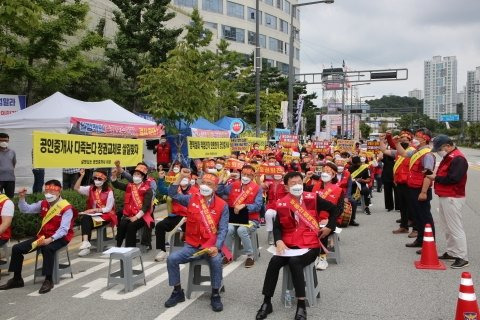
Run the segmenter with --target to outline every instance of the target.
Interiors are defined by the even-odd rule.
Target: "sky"
[[[348,70],[363,70],[393,68],[408,68],[410,79],[403,81],[377,82],[358,87],[360,96],[374,95],[378,98],[390,94],[407,96],[409,91],[416,88],[423,90],[424,61],[436,56],[456,56],[458,67],[457,91],[461,91],[466,82],[466,72],[480,66],[480,0],[335,0],[334,4],[319,4],[302,7],[300,16],[301,60],[301,73],[320,72],[324,68],[341,66],[344,59]],[[309,92],[315,91],[321,99],[322,93],[320,85],[309,85]],[[299,3],[305,3],[312,0],[300,0]]]

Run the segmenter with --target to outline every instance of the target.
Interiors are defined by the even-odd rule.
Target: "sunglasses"
[[[99,181],[103,181],[103,178],[99,177],[93,177],[93,180]]]

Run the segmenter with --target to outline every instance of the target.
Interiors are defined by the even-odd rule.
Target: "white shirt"
[[[3,205],[3,207],[0,213],[1,216],[9,217],[13,217],[14,215],[14,203],[10,200],[6,200]]]
[[[113,191],[109,191],[106,205],[102,210],[103,213],[107,213],[111,211],[112,211],[115,201]],[[90,186],[80,186],[79,190],[77,191],[81,194],[86,196],[90,196],[89,195]],[[96,201],[94,201],[93,208],[96,208]]]

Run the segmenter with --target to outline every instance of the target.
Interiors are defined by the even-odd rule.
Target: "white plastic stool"
[[[52,277],[54,284],[58,284],[60,281],[60,277],[65,274],[70,274],[71,278],[73,278],[73,273],[69,256],[68,245],[61,248],[55,252],[54,257],[54,263]],[[42,254],[41,249],[37,249],[36,254],[34,274],[34,278],[33,282],[35,284],[37,276],[42,276],[43,271],[41,267],[37,269],[38,263],[38,255]],[[65,250],[68,264],[61,264],[59,261],[59,253]]]
[[[260,258],[259,241],[257,231],[258,227],[252,231],[248,232],[252,243],[253,255],[255,261],[256,261]],[[235,230],[235,234],[233,246],[232,250],[233,260],[235,260],[240,256],[242,255],[243,247],[243,243],[242,245],[241,240]]]
[[[199,259],[193,261],[189,263],[189,271],[187,287],[186,296],[189,300],[191,297],[191,293],[195,291],[206,292],[211,292],[211,279],[210,275],[202,275],[201,270],[202,266],[207,266],[209,269],[209,264],[207,259]],[[221,292],[226,292],[222,281],[220,289]]]
[[[315,265],[315,261],[309,265],[303,268],[305,282],[306,304],[307,302],[309,307],[314,307],[317,302],[316,300],[320,298],[320,284],[319,286]],[[288,264],[283,267],[283,271],[282,292],[281,297],[282,303],[284,303],[285,297],[285,293],[287,289],[293,294],[294,290],[291,272]]]
[[[335,231],[331,236],[333,240],[333,250],[330,250],[329,248],[329,252],[327,255],[327,259],[330,260],[334,260],[336,264],[340,264],[341,262],[340,248],[339,237],[337,231]]]
[[[146,281],[141,253],[139,248],[132,248],[128,252],[120,253],[110,253],[107,284],[107,290],[110,286],[110,284],[124,284],[124,292],[129,292],[133,290],[133,285],[138,282],[143,282],[146,286]],[[111,271],[112,259],[120,260],[120,270],[113,272]],[[133,269],[133,259],[139,258],[140,260],[141,269]]]

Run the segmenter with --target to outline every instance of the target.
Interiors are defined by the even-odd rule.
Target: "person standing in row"
[[[14,172],[16,164],[16,152],[8,147],[9,143],[9,135],[5,133],[0,133],[0,192],[3,192],[7,197],[12,198],[14,197],[15,187],[15,172]]]

